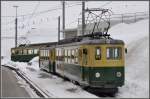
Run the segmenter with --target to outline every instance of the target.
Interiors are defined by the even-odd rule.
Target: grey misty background
[[[1,22],[2,26],[1,27],[1,33],[2,51],[4,56],[9,56],[5,54],[10,51],[10,48],[16,46],[14,45],[15,27],[15,17],[14,17],[16,13],[15,10],[14,5],[18,5],[18,38],[19,36],[18,44],[20,44],[27,43],[27,44],[31,43],[50,42],[57,41],[57,32],[58,24],[57,26],[58,16],[60,16],[62,22],[62,2],[60,1],[2,1],[1,4],[2,4],[1,17],[2,21]],[[85,2],[85,8],[107,8],[111,10],[112,10],[112,14],[111,25],[114,25],[118,23],[122,22],[122,15],[123,17],[123,22],[129,23],[135,21],[135,13],[137,13],[137,15],[141,15],[143,16],[138,16],[136,17],[136,21],[142,17],[143,18],[147,18],[146,14],[150,10],[148,9],[149,3],[146,1],[95,1],[87,1],[89,2]],[[66,1],[65,4],[66,4],[66,8],[65,25],[66,29],[70,29],[78,27],[78,18],[79,18],[83,17],[81,16],[82,2],[80,1]],[[75,31],[79,31],[79,35],[81,33],[80,30],[81,32],[80,26],[78,30]],[[87,28],[91,29],[92,27],[93,26],[88,27],[87,25]],[[61,30],[62,28],[62,23],[61,24]],[[62,32],[61,34],[61,39],[62,37]],[[142,12],[143,13],[138,13],[138,12]],[[130,16],[131,17],[126,17],[126,16]],[[70,32],[71,36],[73,35]],[[67,35],[69,36],[69,32]],[[26,16],[21,16],[24,15]]]

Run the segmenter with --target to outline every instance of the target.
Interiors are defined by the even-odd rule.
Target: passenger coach
[[[40,67],[43,68],[43,67],[47,70],[51,72],[56,73],[62,76],[63,77],[69,78],[70,80],[78,82],[81,85],[85,87],[97,88],[101,88],[108,89],[107,91],[117,90],[117,87],[124,85],[124,53],[125,51],[124,46],[124,42],[121,40],[117,40],[109,38],[110,39],[103,38],[101,39],[93,39],[83,40],[83,39],[78,42],[67,43],[59,44],[54,47],[55,46],[48,48],[40,49]]]

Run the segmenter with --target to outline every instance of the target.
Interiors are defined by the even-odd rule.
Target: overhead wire
[[[49,12],[57,10],[62,9],[62,7],[56,7],[58,8],[54,8],[47,10],[41,11],[34,14],[36,15],[37,13],[37,15]],[[18,17],[24,17],[32,15],[32,13],[28,13],[30,14],[18,15]],[[75,6],[78,5],[82,5],[79,3],[75,3],[77,4],[66,6],[69,7]],[[0,16],[3,17],[16,17],[14,16]]]
[[[35,11],[33,11],[34,13],[24,15],[20,15],[17,17],[26,17],[30,15],[32,16],[33,14],[37,16],[41,14],[47,13],[53,11],[62,9],[62,7],[58,7],[56,8],[55,8],[47,10],[42,11],[35,13]],[[72,3],[72,5],[68,4],[67,3],[67,8],[70,7],[76,6],[77,5],[81,5],[81,3]],[[7,25],[13,23],[13,21],[9,22],[8,21]],[[13,16],[0,16],[3,17],[15,17]],[[38,8],[39,2],[35,8],[36,11],[37,6]],[[27,26],[28,26],[28,24],[24,25]],[[27,19],[29,19],[28,17]],[[3,25],[5,25],[4,23]],[[31,19],[31,18],[30,17],[30,19]]]
[[[24,16],[28,16],[31,15],[31,17],[29,18],[27,18],[31,20],[31,18],[33,15],[34,14],[34,15],[38,15],[46,13],[57,10],[62,9],[62,7],[58,7],[56,8],[55,8],[47,10],[42,11],[35,13],[35,11],[32,12],[34,13],[24,15],[17,16],[19,17],[22,16],[26,17]],[[66,7],[72,7],[78,5],[82,5],[81,2],[76,2],[78,3],[73,3],[69,4],[71,3],[67,3],[65,4],[69,6]],[[103,7],[113,2],[111,1],[108,2],[101,6],[102,7]],[[35,10],[36,10],[39,4],[39,2],[35,8]],[[72,22],[69,23],[77,22],[76,21],[76,20]],[[7,17],[11,17],[11,16],[5,16]],[[12,16],[12,18],[13,17],[15,16]],[[3,15],[2,17],[4,17]],[[12,23],[11,21],[10,23]],[[80,14],[81,16],[81,13]],[[29,22],[28,21],[28,23],[29,23]]]
[[[99,7],[101,8],[107,5],[112,3],[112,1],[110,1],[106,3]]]
[[[30,21],[32,17],[33,18],[34,15],[40,4],[40,0],[37,5],[36,4],[35,8],[32,13],[31,16],[30,16],[28,21],[27,23],[28,25]]]
[[[47,13],[53,11],[62,9],[62,7],[56,7],[58,8],[54,8],[47,10],[42,11],[35,13],[34,14],[34,15],[38,15],[37,16],[41,14]],[[72,7],[78,5],[82,5],[79,3],[73,3],[73,5],[69,5],[66,7]],[[30,13],[31,14],[22,15],[17,16],[19,17],[27,17],[33,14],[34,13]],[[14,16],[0,16],[3,17],[16,17]],[[7,25],[12,23],[14,22],[8,22]],[[3,25],[4,25],[4,24],[3,23]]]

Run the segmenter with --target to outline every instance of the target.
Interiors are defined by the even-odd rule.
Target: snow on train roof
[[[123,44],[125,43],[121,40],[114,39],[109,37],[110,35],[108,34],[96,33],[94,34],[90,34],[82,36],[80,36],[73,38],[65,39],[61,40],[58,42],[51,42],[41,43],[33,44],[25,45],[21,45],[18,47],[16,48],[33,48],[48,49],[53,47],[68,46],[73,46],[82,45],[89,44],[87,45],[96,44]]]
[[[63,46],[70,46],[83,45],[87,44],[90,45],[94,44],[92,45],[97,44],[123,44],[125,43],[121,40],[115,39],[108,39],[102,38],[104,39],[84,39],[78,42],[75,42],[63,44],[58,45],[58,47]]]
[[[58,44],[58,42],[44,43],[38,44],[34,44],[38,46],[28,45],[30,46],[21,46],[16,48],[31,48],[29,47],[39,48],[40,46],[40,49],[51,49],[56,47],[69,46],[86,45],[85,44],[91,45],[94,44],[123,44],[125,43],[121,40],[109,38],[111,39],[107,39],[105,38],[99,39],[92,39],[87,37],[87,38],[80,39],[76,40],[75,39],[71,41],[70,40],[66,41],[68,40],[61,42],[61,40]]]

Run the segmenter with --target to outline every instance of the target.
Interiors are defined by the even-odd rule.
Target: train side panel
[[[39,65],[40,69],[43,69],[49,72],[50,72],[50,68],[49,57],[49,50],[45,49],[40,49],[39,60]]]
[[[114,45],[106,44],[102,44],[98,45],[83,45],[76,47],[71,46],[69,47],[62,47],[56,48],[56,72],[61,75],[70,79],[73,80],[77,81],[83,85],[87,86],[105,88],[115,88],[124,84],[124,46],[122,45],[112,44]],[[110,56],[112,53],[113,57],[111,56],[109,60],[108,53],[109,52]],[[116,59],[114,59],[115,55],[117,56]],[[77,49],[77,53],[76,51]],[[116,49],[116,53],[115,51]],[[118,53],[118,57],[117,55]]]
[[[46,70],[46,71],[55,73],[55,48],[51,49],[53,48],[42,48],[44,49],[40,49],[39,63],[39,67],[42,69]]]
[[[79,63],[78,57],[79,51],[80,46],[72,46],[68,47],[60,47],[56,48],[56,73],[60,74],[60,75],[68,78],[75,81],[81,82],[82,80],[82,71],[81,67]]]
[[[83,76],[86,80],[87,78],[88,83],[91,87],[95,87],[110,88],[115,88],[124,84],[124,46],[122,45],[111,45],[108,44],[104,45],[84,45],[82,49],[83,50],[82,53],[83,53],[82,56],[83,58],[80,64],[82,64],[84,72],[83,71]],[[115,58],[115,60],[114,57],[111,57],[117,55],[117,51],[115,52],[115,50],[119,50],[118,51],[118,57]],[[114,49],[114,51],[114,52],[108,51],[110,49]],[[109,54],[113,54],[112,55],[109,59]]]
[[[39,55],[39,50],[38,49],[28,48],[12,48],[11,51],[11,60],[14,61],[24,62],[28,62],[33,58]]]

